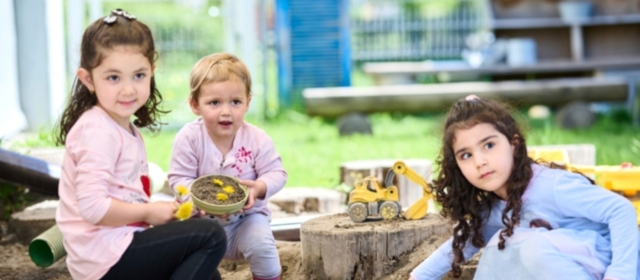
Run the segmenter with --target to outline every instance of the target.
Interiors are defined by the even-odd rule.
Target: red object
[[[625,162],[621,164],[621,168],[629,168],[633,167],[633,164],[630,162]]]
[[[142,175],[141,178],[140,177],[142,183],[144,192],[146,193],[149,198],[150,196],[150,180],[148,176],[144,175]]]
[[[144,175],[143,174],[140,178],[143,187],[143,191],[144,191],[146,195],[150,197],[150,180],[148,176]],[[149,226],[150,225],[145,222],[137,222],[133,223],[127,224],[127,226],[131,226],[142,227],[148,228]]]
[[[150,225],[145,222],[137,222],[133,223],[127,224],[127,226],[131,226],[140,227],[148,228],[149,226]]]

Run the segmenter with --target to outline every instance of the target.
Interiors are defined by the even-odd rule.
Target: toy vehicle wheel
[[[368,215],[368,211],[366,206],[364,203],[358,202],[357,202],[350,204],[347,211],[350,218],[355,222],[361,222],[365,221]]]
[[[382,203],[379,209],[380,214],[384,220],[390,220],[398,216],[399,212],[399,208],[397,204],[397,203],[391,201],[387,201]]]

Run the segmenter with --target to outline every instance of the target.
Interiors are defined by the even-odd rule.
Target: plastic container
[[[530,38],[514,38],[509,40],[507,46],[507,65],[512,66],[531,65],[537,63],[537,56],[536,43],[534,39]]]
[[[192,193],[191,194],[192,199],[194,204],[197,208],[206,212],[212,215],[223,215],[229,213],[234,213],[240,211],[245,204],[248,197],[248,192],[247,187],[239,183],[238,179],[233,177],[221,175],[206,175],[199,178],[192,182],[192,186],[197,182],[204,180],[211,180],[212,177],[226,177],[238,182],[238,185],[243,189],[244,193],[244,198],[240,201],[234,204],[224,205],[218,205],[205,202],[197,197]]]
[[[56,224],[55,225],[33,239],[30,244],[28,249],[31,260],[38,266],[43,267],[48,267],[54,263],[62,257],[66,255],[66,252],[63,246],[63,237]]]
[[[558,3],[558,8],[562,19],[567,22],[571,22],[582,21],[587,19],[591,17],[593,13],[593,3],[586,1],[563,1]]]
[[[554,163],[567,165],[570,164],[569,159],[568,152],[564,149],[531,149],[527,152],[529,157],[535,160],[539,159],[548,162],[554,162]]]

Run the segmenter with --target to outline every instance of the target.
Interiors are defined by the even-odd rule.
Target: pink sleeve
[[[115,171],[115,166],[120,153],[122,141],[109,130],[99,126],[84,126],[71,140],[71,145],[67,145],[71,150],[76,162],[76,171],[77,173],[75,182],[76,192],[76,197],[79,213],[84,219],[93,224],[97,224],[104,216],[110,207],[111,199],[108,193],[108,187],[112,184]]]
[[[179,185],[183,185],[188,188],[192,182],[198,177],[198,161],[196,145],[196,137],[194,137],[192,129],[182,129],[177,134],[173,144],[168,176],[169,182],[172,190],[175,194],[175,188]]]
[[[255,169],[258,176],[257,180],[265,181],[267,188],[265,200],[277,193],[283,188],[287,180],[287,174],[282,164],[280,155],[276,152],[274,143],[270,137],[265,133],[258,139],[262,139],[259,142],[260,148],[255,160]]]

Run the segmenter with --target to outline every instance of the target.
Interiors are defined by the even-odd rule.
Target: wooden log
[[[0,148],[0,181],[6,182],[12,185],[22,186],[26,186],[32,191],[38,192],[44,194],[58,196],[58,183],[61,172],[60,165],[43,161],[43,160],[6,150]]]
[[[298,214],[303,212],[312,213],[334,214],[335,213],[344,212],[346,208],[344,203],[346,195],[339,191],[316,187],[305,187],[291,186],[283,189],[270,198],[268,202],[275,204],[288,214]]]
[[[345,162],[340,165],[340,174],[341,182],[348,186],[354,187],[356,180],[369,176],[375,176],[383,186],[388,172],[396,161],[391,159],[381,159],[379,160],[362,160]],[[393,184],[398,187],[399,195],[399,202],[402,208],[410,207],[415,202],[422,197],[422,187],[403,176],[396,175],[393,180]],[[430,181],[432,164],[431,161],[424,159],[403,159],[406,165],[411,168],[428,181]]]
[[[32,239],[36,237],[51,227],[55,225],[55,216],[56,208],[45,208],[41,209],[27,210],[11,214],[10,221],[9,219],[8,231],[16,236],[18,241],[24,245],[28,245]]]
[[[371,160],[362,160],[350,161],[342,163],[340,167],[340,182],[346,185],[353,187],[357,181],[361,180],[365,177],[370,176],[374,176],[382,183],[384,182],[385,176],[396,160],[391,159],[375,159]]]
[[[429,215],[423,219],[408,221],[399,219],[391,221],[378,221],[362,223],[354,223],[346,213],[315,218],[302,224],[301,229],[302,263],[305,279],[382,279],[387,275],[393,274],[405,256],[411,253],[413,249],[432,236],[451,236],[451,225],[438,215]]]
[[[307,114],[325,116],[338,116],[355,112],[365,113],[399,111],[406,112],[445,111],[457,100],[473,94],[483,98],[499,99],[520,106],[540,104],[551,105],[564,105],[573,100],[580,99],[587,101],[626,101],[628,94],[628,83],[624,78],[607,77],[605,78],[568,78],[549,80],[520,81],[482,82],[467,82],[435,84],[389,85],[381,86],[361,87],[307,88],[303,92]]]
[[[541,61],[535,64],[527,65],[510,66],[505,64],[481,66],[477,68],[474,68],[465,63],[455,63],[424,61],[426,62],[379,62],[365,63],[363,66],[363,72],[376,76],[383,76],[390,75],[399,76],[404,75],[409,77],[421,74],[426,74],[433,75],[442,73],[465,74],[502,75],[546,73],[563,73],[592,72],[597,69],[601,70],[620,69],[637,69],[640,65],[640,58],[621,57],[602,60],[589,60],[581,61],[555,60]],[[512,26],[517,22],[524,22],[517,19],[513,20],[503,20],[498,22]],[[548,19],[541,19],[540,24],[553,23]],[[405,84],[407,78],[399,77],[395,77]]]

